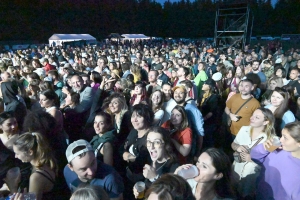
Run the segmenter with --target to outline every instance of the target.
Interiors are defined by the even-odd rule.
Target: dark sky
[[[163,4],[165,1],[168,1],[166,0],[155,0],[155,1]],[[273,7],[278,0],[271,0],[272,2]],[[170,0],[170,2],[175,2],[180,0]],[[190,0],[192,1],[194,0]]]

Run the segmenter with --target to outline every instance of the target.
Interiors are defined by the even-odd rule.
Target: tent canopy
[[[143,34],[123,34],[121,35],[125,38],[122,39],[127,40],[142,39],[150,39],[150,37],[146,36]]]
[[[95,42],[96,40],[97,39],[89,34],[53,34],[49,39],[49,45],[54,45],[61,45],[63,43],[61,42],[71,41],[75,41],[84,40],[88,42]]]

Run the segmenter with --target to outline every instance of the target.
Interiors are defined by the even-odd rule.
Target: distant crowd
[[[188,200],[267,199],[300,199],[300,120],[300,49],[283,50],[279,43],[273,43],[267,46],[258,44],[254,46],[217,48],[204,41],[169,43],[162,41],[141,41],[122,44],[111,43],[101,47],[88,45],[79,47],[47,46],[14,51],[1,52],[0,63],[1,79],[0,132],[0,197],[18,200],[25,199],[32,195],[38,200],[44,199],[103,200],[163,199],[167,200],[184,199]],[[145,191],[140,191],[136,183],[145,185]],[[185,172],[194,170],[195,174],[188,176]]]

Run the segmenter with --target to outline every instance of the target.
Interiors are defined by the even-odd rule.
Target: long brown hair
[[[13,144],[18,147],[19,150],[25,152],[29,152],[30,150],[33,152],[34,160],[36,160],[36,168],[40,168],[44,165],[48,165],[52,170],[56,170],[57,172],[57,164],[55,159],[50,148],[46,139],[43,135],[37,132],[28,132],[19,136],[17,140]]]
[[[173,109],[172,111],[176,109],[177,110],[181,113],[182,117],[182,120],[179,130],[183,130],[187,128],[189,125],[187,115],[185,110],[182,106],[176,105]],[[170,123],[171,130],[172,129],[174,128],[174,125]]]

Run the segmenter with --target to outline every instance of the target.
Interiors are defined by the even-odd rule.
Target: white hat
[[[213,74],[212,79],[215,81],[220,81],[222,78],[222,73],[218,72],[217,72]]]

